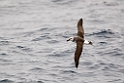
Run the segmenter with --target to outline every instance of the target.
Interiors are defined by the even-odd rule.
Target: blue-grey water
[[[124,83],[124,0],[0,0],[0,83]],[[77,23],[80,18],[83,18],[83,22],[85,33],[85,38],[94,42],[93,46],[84,45],[82,55],[80,59],[79,69],[75,69],[73,57],[74,57],[75,48],[76,44],[72,42],[66,42],[67,39],[72,36],[75,36],[77,32]]]

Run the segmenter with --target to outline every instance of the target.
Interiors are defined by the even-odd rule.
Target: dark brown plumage
[[[75,67],[78,68],[79,62],[80,57],[82,52],[83,46],[84,40],[84,30],[82,25],[83,21],[82,18],[78,21],[77,25],[78,33],[77,32],[77,37],[81,37],[81,40],[83,40],[83,41],[76,41],[76,46],[77,44],[76,49],[74,59],[75,63]]]
[[[78,28],[77,36],[71,37],[66,41],[69,41],[76,42],[76,49],[74,57],[75,65],[76,68],[78,68],[79,62],[80,57],[82,52],[84,43],[88,45],[92,45],[93,43],[90,41],[84,40],[84,34],[83,23],[83,19],[82,18],[80,19],[79,20],[77,24],[77,30]]]

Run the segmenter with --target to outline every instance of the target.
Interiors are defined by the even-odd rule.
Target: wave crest
[[[117,36],[115,32],[114,33],[111,29],[105,30],[105,29],[98,32],[95,32],[91,34],[88,34],[88,36],[94,36],[95,35],[97,37],[101,37],[110,38],[116,36]]]

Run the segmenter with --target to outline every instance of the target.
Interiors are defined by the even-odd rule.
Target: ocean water
[[[124,0],[0,0],[0,83],[124,83]],[[77,23],[80,18],[83,18],[83,24],[85,32],[85,39],[93,41],[93,46],[84,45],[82,54],[80,60],[79,68],[76,69],[74,65],[74,59],[73,61],[75,49],[76,44],[72,42],[66,42],[67,39],[72,36],[75,36],[77,32]]]

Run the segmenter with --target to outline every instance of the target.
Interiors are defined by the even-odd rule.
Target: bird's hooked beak
[[[73,41],[73,37],[71,37],[66,41],[68,42],[69,41]]]
[[[68,39],[67,42],[71,40],[69,39]]]

